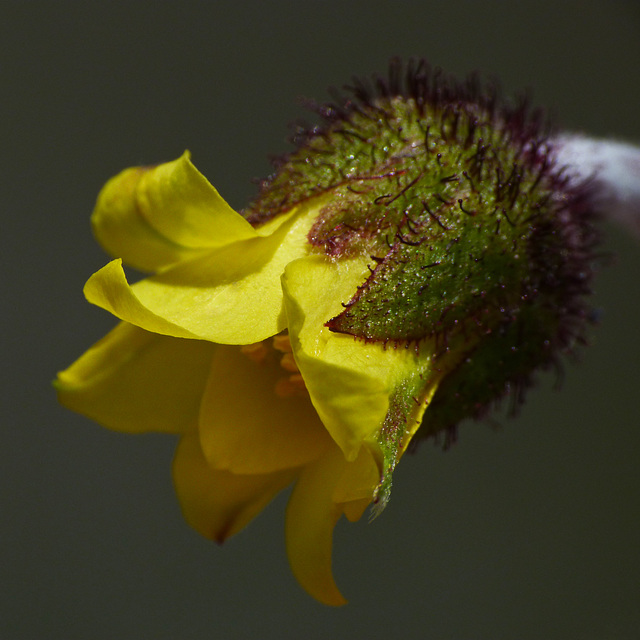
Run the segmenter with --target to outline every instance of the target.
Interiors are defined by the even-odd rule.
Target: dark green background
[[[132,437],[109,432],[57,406],[49,380],[113,325],[112,318],[82,301],[84,279],[108,260],[91,238],[87,219],[103,181],[126,166],[174,159],[187,147],[202,170],[234,206],[242,206],[255,189],[249,180],[269,173],[268,154],[285,151],[286,123],[302,115],[297,96],[326,97],[325,87],[383,68],[391,55],[421,55],[459,75],[477,68],[500,77],[507,91],[532,86],[537,103],[550,106],[567,128],[640,141],[640,4],[636,1],[513,1],[135,2],[4,2],[0,10],[1,171],[3,352],[0,463],[0,638],[143,638],[164,639],[236,638],[633,639],[640,628],[640,440],[638,401],[640,251],[636,241],[609,227],[606,248],[617,253],[619,261],[600,276],[596,301],[603,319],[579,366],[568,366],[562,392],[552,391],[553,377],[544,375],[518,420],[502,420],[498,431],[485,424],[462,426],[459,443],[446,454],[428,444],[400,464],[389,508],[374,524],[339,525],[335,537],[335,574],[350,604],[338,610],[321,607],[302,592],[288,571],[283,540],[284,496],[223,549],[198,537],[182,520],[170,481],[171,437]]]

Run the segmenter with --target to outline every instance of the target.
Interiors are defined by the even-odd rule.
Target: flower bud
[[[331,573],[332,531],[341,514],[355,522],[372,502],[377,515],[389,498],[394,468],[412,441],[453,429],[462,419],[479,416],[509,392],[519,401],[536,368],[558,365],[560,356],[583,342],[591,314],[588,304],[597,237],[591,222],[598,199],[580,167],[565,167],[571,146],[551,135],[541,116],[523,100],[508,106],[474,77],[461,84],[417,61],[404,67],[394,60],[388,76],[354,81],[346,96],[315,108],[322,124],[295,130],[296,150],[276,162],[276,170],[244,213],[236,213],[192,164],[188,153],[168,164],[126,170],[106,183],[91,220],[97,239],[116,258],[92,276],[84,287],[87,299],[121,319],[118,326],[57,377],[59,401],[110,428],[128,432],[161,431],[181,436],[173,466],[174,485],[186,519],[201,534],[219,542],[241,530],[279,491],[294,483],[286,518],[287,549],[293,573],[307,591],[324,604],[344,604]],[[128,282],[122,262],[151,273],[135,285]]]
[[[324,121],[320,127],[297,131],[298,149],[278,162],[278,171],[263,183],[260,195],[244,214],[256,226],[315,197],[324,202],[307,237],[313,251],[337,261],[356,255],[367,255],[372,265],[370,275],[344,303],[344,309],[325,323],[332,332],[351,335],[365,342],[379,342],[387,348],[431,349],[443,374],[417,437],[430,436],[469,417],[477,418],[508,392],[520,402],[536,368],[557,366],[559,356],[585,341],[585,330],[591,316],[586,298],[590,293],[597,236],[592,225],[595,198],[586,178],[567,171],[566,158],[576,142],[560,145],[538,111],[532,111],[524,98],[512,105],[501,103],[493,86],[483,87],[475,76],[462,83],[433,71],[423,62],[409,64],[405,71],[399,61],[392,62],[389,78],[375,77],[370,82],[355,80],[347,97],[315,108]]]

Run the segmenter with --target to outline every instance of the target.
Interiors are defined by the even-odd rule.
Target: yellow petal
[[[334,490],[332,500],[338,504],[348,520],[352,522],[359,520],[366,508],[372,501],[376,489],[381,479],[381,458],[380,453],[375,446],[363,446],[360,450],[357,459],[347,464]]]
[[[154,276],[141,281],[130,287],[119,262],[114,261],[93,275],[85,286],[85,295],[89,301],[104,308],[120,318],[148,330],[178,337],[198,338],[224,344],[248,344],[258,342],[283,330],[286,324],[283,308],[280,277],[287,263],[306,254],[308,250],[306,235],[317,213],[315,208],[289,213],[286,220],[270,235],[241,241],[213,251],[202,257],[178,264]]]
[[[380,467],[381,461],[377,447],[363,446],[355,460],[344,465],[343,471],[339,478],[332,495],[332,500],[337,503],[343,503],[358,502],[363,499],[371,502],[375,490],[381,478],[381,471]]]
[[[316,255],[303,258],[289,264],[283,277],[283,286],[291,342],[295,357],[313,403],[324,424],[348,460],[355,460],[363,442],[374,440],[387,414],[390,396],[399,384],[415,379],[422,379],[422,374],[429,370],[433,357],[433,347],[425,346],[418,349],[372,342],[368,343],[349,335],[331,332],[323,325],[340,312],[369,274],[366,257],[334,262],[323,256]]]
[[[183,437],[178,446],[173,465],[173,474],[175,487],[185,518],[190,525],[202,535],[221,543],[227,538],[239,531],[268,504],[274,496],[292,482],[296,474],[295,470],[289,470],[267,474],[239,475],[213,469],[209,467],[201,451],[197,432]]]
[[[106,251],[143,271],[156,271],[179,261],[194,258],[207,250],[258,236],[250,224],[230,207],[191,162],[186,151],[182,157],[174,161],[153,167],[137,167],[125,170],[110,180],[100,192],[92,217],[92,226],[96,237]]]
[[[302,384],[297,394],[281,398],[276,392],[276,384],[292,375],[278,364],[281,355],[272,350],[258,363],[240,351],[239,347],[222,345],[217,349],[201,407],[200,420],[200,438],[205,456],[211,466],[240,474],[265,473],[303,465],[318,458],[332,445],[332,441],[314,409]]]
[[[208,375],[215,346],[208,342],[183,340],[154,334],[125,323],[120,323],[67,369],[59,373],[55,384],[60,402],[65,406],[113,429],[129,432],[157,431],[179,433],[194,429],[197,423],[199,405]]]
[[[337,482],[344,470],[345,460],[341,452],[337,448],[317,462],[304,468],[294,488],[288,504],[286,516],[286,536],[287,552],[292,571],[303,588],[316,599],[325,604],[337,606],[347,603],[334,582],[331,565],[333,529],[342,512],[341,506],[334,503],[332,498]]]
[[[307,385],[311,399],[326,428],[349,460],[355,459],[363,441],[372,436],[379,428],[387,412],[389,391],[386,382],[386,375],[375,377],[379,369],[376,358],[382,350],[378,345],[368,345],[349,336],[333,334],[323,324],[336,314],[336,309],[341,309],[341,303],[350,299],[357,286],[363,282],[367,274],[366,262],[359,260],[332,262],[319,255],[289,263],[282,280],[291,342],[298,365]]]
[[[363,498],[361,499],[347,502],[340,505],[347,519],[351,522],[357,522],[362,516],[364,512],[371,502],[371,498]]]
[[[333,528],[343,512],[351,522],[358,520],[371,501],[380,478],[378,451],[362,446],[356,460],[348,462],[336,445],[315,463],[304,468],[294,488],[287,508],[286,523],[287,552],[293,573],[308,593],[323,603],[338,606],[346,602],[335,585],[331,567]]]

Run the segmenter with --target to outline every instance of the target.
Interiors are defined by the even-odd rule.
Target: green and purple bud
[[[276,173],[263,182],[260,194],[244,214],[255,227],[315,197],[324,203],[307,239],[314,251],[337,260],[366,253],[374,265],[366,282],[343,304],[344,310],[327,322],[329,330],[395,348],[416,348],[425,341],[435,344],[445,372],[418,434],[423,437],[454,428],[465,417],[481,418],[492,404],[511,392],[519,402],[536,369],[558,366],[559,357],[584,343],[592,314],[588,304],[595,261],[594,190],[585,171],[568,171],[569,144],[556,137],[540,111],[531,110],[526,98],[507,105],[492,85],[485,86],[474,76],[461,83],[419,61],[403,66],[395,59],[387,76],[354,81],[346,96],[335,96],[335,102],[313,107],[323,120],[320,126],[296,130],[298,149],[276,162]]]

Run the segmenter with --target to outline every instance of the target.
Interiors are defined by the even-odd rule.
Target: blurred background
[[[640,142],[640,4],[636,0],[366,1],[173,2],[117,1],[2,2],[0,16],[2,283],[2,428],[0,434],[0,638],[151,638],[158,639],[251,638],[624,639],[637,638],[640,627],[640,431],[637,393],[640,253],[637,241],[607,225],[605,247],[618,258],[600,274],[595,302],[603,317],[578,365],[568,364],[561,391],[554,390],[555,376],[543,375],[518,418],[462,426],[458,443],[446,453],[427,442],[399,465],[389,508],[374,523],[340,524],[335,532],[335,576],[350,605],[336,610],[318,605],[298,587],[287,566],[283,535],[284,495],[223,549],[197,536],[183,521],[171,486],[172,437],[113,434],[57,406],[49,381],[114,324],[113,318],[82,300],[83,281],[108,260],[90,235],[88,218],[102,183],[126,166],[168,161],[189,148],[197,165],[234,207],[242,207],[256,190],[250,179],[270,173],[269,156],[288,150],[286,123],[304,116],[298,97],[327,98],[326,87],[346,83],[351,76],[384,70],[391,55],[421,56],[459,76],[476,69],[500,78],[506,93],[532,87],[536,104],[549,106],[566,129]]]

